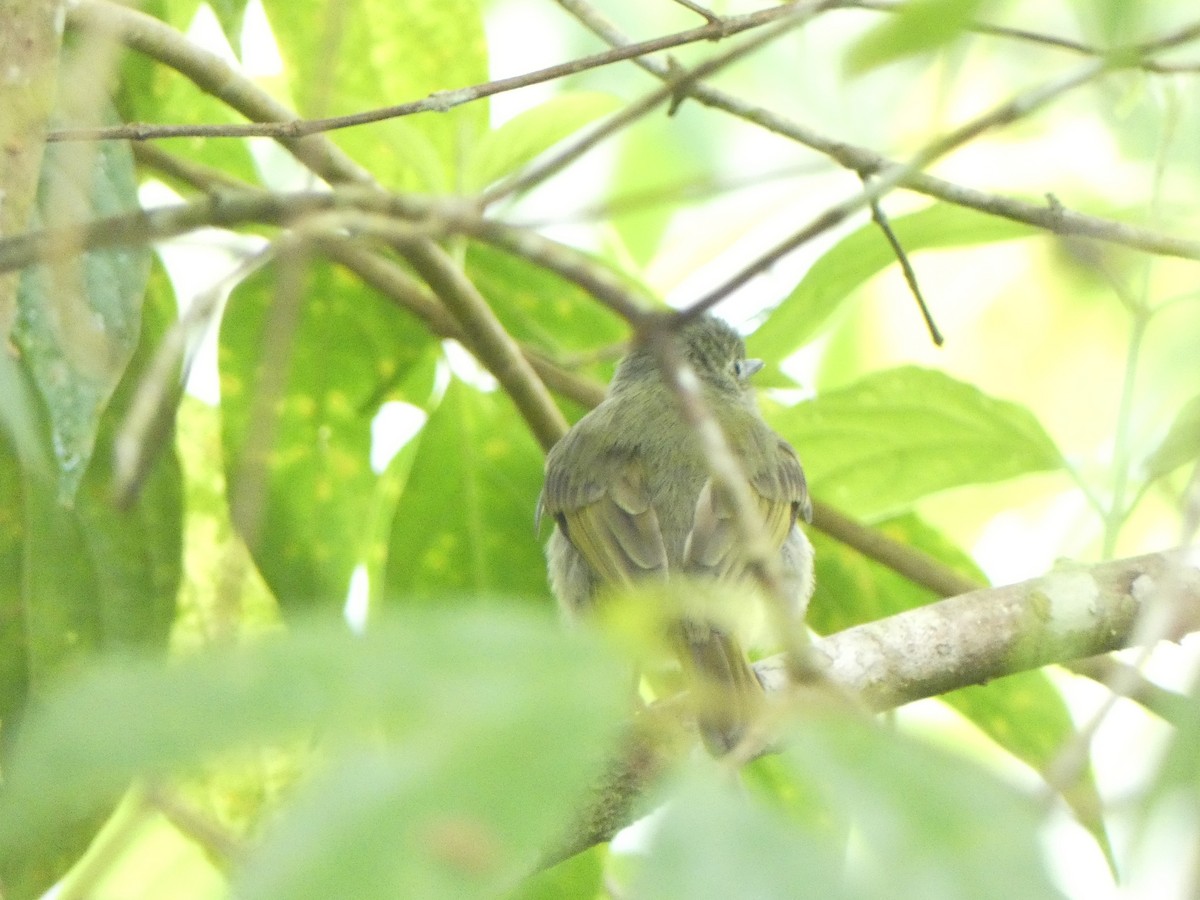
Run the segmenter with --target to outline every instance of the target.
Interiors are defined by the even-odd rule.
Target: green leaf
[[[935,592],[915,584],[889,567],[868,558],[857,551],[815,529],[808,532],[815,551],[816,589],[806,617],[808,625],[821,634],[830,634],[864,623],[876,620],[941,599]],[[961,574],[986,585],[986,576],[964,551],[914,513],[908,512],[876,523],[873,527],[887,537],[928,554]]]
[[[956,39],[973,20],[983,4],[983,0],[912,0],[898,8],[859,38],[850,48],[845,58],[845,68],[848,74],[856,75],[896,60],[937,49]]]
[[[255,562],[286,612],[315,607],[340,611],[345,603],[350,576],[378,530],[372,515],[379,478],[370,468],[371,421],[383,399],[424,357],[433,342],[427,331],[409,314],[386,301],[340,269],[322,261],[311,263],[311,277],[302,296],[276,300],[275,268],[258,273],[236,288],[222,321],[219,352],[225,458],[236,524],[247,540]],[[265,345],[291,341],[285,377],[273,372],[267,384],[282,384],[282,393],[267,407],[276,412],[276,419],[255,412]],[[273,318],[276,302],[301,303],[300,320],[293,333],[280,333]],[[251,498],[266,489],[257,510]],[[260,446],[265,433],[274,437],[269,447]],[[266,484],[256,482],[265,470]]]
[[[694,772],[671,792],[670,801],[659,815],[647,854],[639,859],[629,895],[648,900],[726,900],[737,897],[752,897],[756,900],[790,900],[799,896],[838,900],[855,897],[840,878],[844,862],[842,847],[820,829],[804,829],[784,813],[752,798],[744,791],[712,771],[711,764],[705,760],[706,771]]]
[[[869,375],[854,384],[783,411],[774,417],[776,428],[796,444],[815,495],[858,516],[870,518],[892,511],[938,491],[969,484],[989,483],[1032,472],[1052,470],[1062,465],[1061,453],[1030,411],[1020,405],[990,397],[971,385],[960,382],[940,372],[914,367],[901,367]]]
[[[95,453],[72,506],[62,506],[49,466],[49,429],[40,422],[27,422],[30,445],[13,455],[0,439],[0,574],[0,720],[10,738],[30,703],[97,653],[135,650],[152,655],[165,647],[173,618],[181,571],[182,527],[181,472],[172,446],[157,458],[130,510],[114,509],[110,489],[112,441],[135,387],[160,340],[167,317],[174,314],[174,299],[165,275],[156,268],[142,319],[142,336],[138,348],[101,421]],[[67,820],[57,841],[40,844],[23,855],[4,880],[11,897],[40,896],[77,858],[103,820],[101,811],[87,811]],[[5,397],[33,399],[32,380],[26,370],[6,373],[17,378],[18,392]]]
[[[1167,435],[1145,462],[1145,471],[1148,479],[1160,478],[1200,456],[1200,394],[1189,400],[1180,410]]]
[[[540,542],[533,529],[533,513],[542,482],[542,454],[505,394],[481,393],[454,379],[420,435],[416,457],[394,517],[385,578],[386,594],[395,601],[408,602],[414,596],[438,596],[443,601],[447,592],[475,595],[504,593],[548,603],[549,594]]]
[[[488,132],[472,149],[464,166],[463,188],[467,192],[474,192],[517,170],[554,145],[589,124],[619,108],[622,102],[616,95],[599,92],[576,92],[558,95],[514,117],[496,129]]]
[[[506,900],[595,900],[602,895],[604,880],[604,862],[608,852],[606,845],[598,845],[573,856],[548,869],[541,870],[521,884]]]
[[[866,719],[809,715],[784,740],[780,761],[797,788],[797,802],[808,806],[803,815],[787,814],[770,801],[756,801],[709,762],[695,768],[673,792],[660,816],[629,893],[645,898],[814,897],[940,900],[1061,897],[1045,871],[1041,850],[1042,811],[1038,803],[965,760],[881,728]],[[847,856],[840,829],[829,825],[848,818],[858,838]]]
[[[118,795],[130,778],[185,771],[217,753],[320,735],[329,737],[323,770],[281,811],[235,875],[235,895],[261,898],[482,896],[517,882],[557,833],[615,737],[625,703],[622,669],[591,635],[565,632],[549,617],[510,608],[482,610],[442,609],[376,619],[362,636],[331,623],[304,623],[283,635],[239,647],[226,647],[167,666],[135,661],[111,661],[50,697],[16,738],[0,803],[0,860],[9,865],[40,843],[50,841],[66,819]]]
[[[466,273],[493,306],[505,329],[516,339],[530,342],[553,356],[592,353],[606,344],[615,345],[628,337],[628,327],[620,317],[606,309],[578,286],[541,267],[483,245],[473,244],[467,250]],[[583,369],[584,373],[606,378],[612,369],[608,367]],[[596,266],[606,266],[601,260],[595,260]]]
[[[18,317],[13,334],[49,412],[61,499],[68,503],[73,499],[91,459],[101,416],[138,342],[142,301],[150,262],[148,246],[110,248],[78,254],[66,250],[55,263],[30,267],[23,271],[18,294]],[[37,203],[30,227],[65,227],[139,208],[132,158],[125,142],[108,141],[95,144],[54,143],[46,146]]]
[[[475,0],[449,0],[397,3],[386,0],[366,0],[349,4],[337,0],[268,0],[263,3],[287,67],[286,74],[300,114],[310,117],[354,113],[421,99],[437,91],[454,89],[488,81],[487,53],[480,4]],[[454,190],[459,179],[459,162],[472,143],[488,130],[488,101],[480,100],[440,112],[431,112],[330,133],[332,139],[388,186],[442,193]]]
[[[842,239],[816,262],[797,286],[747,340],[749,355],[778,363],[812,339],[821,327],[854,292],[871,277],[896,262],[895,253],[876,225],[870,223]],[[1026,237],[1038,233],[1032,227],[963,207],[946,204],[936,204],[918,212],[891,219],[892,229],[909,256],[923,249],[969,246]]]
[[[1035,670],[1012,675],[981,685],[974,685],[943,695],[940,699],[978,727],[1000,746],[1039,773],[1048,772],[1068,742],[1076,738],[1077,733],[1069,710],[1060,692],[1045,672]],[[1092,834],[1111,863],[1113,858],[1102,814],[1103,805],[1090,769],[1064,794],[1064,798]]]
[[[824,794],[826,805],[847,813],[861,834],[862,861],[851,865],[847,874],[861,896],[936,900],[940,898],[1057,898],[1061,896],[1046,873],[1041,850],[1041,804],[964,759],[876,727],[870,721],[848,718],[805,721],[788,740],[783,756],[798,778],[803,777]]]

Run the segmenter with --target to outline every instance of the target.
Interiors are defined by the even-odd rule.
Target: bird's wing
[[[799,516],[809,517],[811,509],[803,473],[795,453],[787,442],[773,436],[775,445],[760,470],[750,473],[749,481],[762,523],[767,546],[773,551],[781,547]],[[692,529],[685,544],[684,565],[686,570],[718,578],[737,577],[744,566],[745,556],[738,533],[733,503],[715,488],[710,478],[705,484],[697,500]]]
[[[635,459],[609,456],[590,465],[584,482],[551,469],[538,509],[553,515],[563,533],[584,558],[600,581],[624,583],[647,576],[665,576],[668,568],[667,554],[656,513],[651,501],[643,468]]]

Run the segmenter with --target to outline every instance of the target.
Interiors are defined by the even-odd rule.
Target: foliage
[[[29,229],[59,228],[17,278],[0,281],[0,311],[16,304],[9,352],[0,354],[0,885],[11,900],[59,888],[59,897],[600,897],[615,886],[635,897],[1060,897],[1065,852],[1041,839],[1056,794],[1097,849],[1086,884],[1139,870],[1136,847],[1109,844],[1112,825],[1143,836],[1161,811],[1195,799],[1200,697],[1191,685],[1160,765],[1148,762],[1121,810],[1109,806],[1105,778],[1074,756],[1114,737],[1076,728],[1077,695],[1062,674],[1040,670],[953,691],[885,727],[825,700],[782,709],[780,751],[745,765],[735,788],[728,764],[686,755],[644,788],[651,823],[551,865],[628,726],[628,649],[556,624],[533,520],[543,460],[527,394],[510,390],[527,366],[496,354],[494,336],[543,376],[568,420],[591,404],[634,327],[610,298],[653,296],[684,307],[813,221],[822,224],[718,310],[745,330],[751,354],[762,358],[765,415],[800,451],[813,495],[902,546],[979,583],[1036,576],[1061,555],[1092,561],[1176,544],[1181,497],[1197,504],[1199,295],[1189,254],[1128,236],[1195,235],[1200,135],[1195,28],[1162,48],[1152,43],[1192,23],[1185,0],[1143,5],[1086,0],[1041,6],[971,0],[781,5],[751,23],[734,3],[715,10],[752,37],[793,15],[794,28],[639,117],[621,120],[652,87],[612,59],[521,91],[458,89],[597,51],[594,40],[513,0],[146,3],[143,14],[90,0],[72,7],[54,127],[92,128],[124,121],[219,126],[259,117],[271,98],[312,119],[431,99],[412,114],[303,137],[194,136],[48,143]],[[817,531],[817,589],[808,624],[825,634],[937,600],[933,590]],[[897,173],[873,158],[904,162],[971,121],[960,152],[877,199],[949,344],[932,347],[890,241],[860,191]],[[149,251],[160,217],[131,239],[114,219],[89,232],[66,227],[151,207],[155,179],[210,205],[210,225]],[[417,217],[341,199],[309,217],[294,216],[287,191],[319,179],[398,192],[425,211]],[[702,21],[682,5],[621,2],[605,12],[643,36],[687,31]],[[986,111],[1063,82],[1063,61],[1082,77],[1061,104],[984,121]],[[223,198],[273,190],[277,204],[254,220],[229,222]],[[744,39],[673,46],[670,78]],[[598,148],[513,194],[514,180],[593,140]],[[411,251],[424,240],[456,273],[448,288]],[[113,484],[131,445],[145,458],[135,484]],[[189,371],[196,393],[221,396],[215,409],[178,396]],[[3,236],[0,263],[21,252],[20,237]],[[855,172],[811,165],[813,150]],[[848,214],[814,219],[832,201]],[[1127,701],[1114,714],[1143,723]]]

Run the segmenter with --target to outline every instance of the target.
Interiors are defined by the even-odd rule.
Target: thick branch
[[[1167,603],[1176,613],[1171,639],[1200,630],[1200,551],[1193,547],[1088,566],[1078,565],[1053,571],[1042,577],[1000,588],[978,590],[830,635],[815,642],[812,651],[831,685],[860,697],[868,708],[879,711],[1014,673],[1128,647],[1133,639],[1136,620],[1148,603]],[[637,816],[645,789],[691,746],[679,737],[683,728],[676,707],[649,711],[622,752],[602,777],[595,804],[580,818],[575,831],[552,856],[561,859],[608,839]],[[767,691],[781,695],[791,689],[783,656],[757,662],[755,667]]]

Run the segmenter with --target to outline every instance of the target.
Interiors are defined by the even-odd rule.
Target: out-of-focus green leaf
[[[521,884],[506,900],[596,900],[604,894],[604,864],[607,853],[607,845],[597,845],[550,868],[540,871]]]
[[[151,256],[148,247],[120,247],[77,254],[66,250],[53,262],[25,269],[18,293],[18,317],[13,333],[49,413],[62,500],[69,503],[74,497],[91,458],[101,416],[138,342],[142,301]],[[139,208],[132,158],[125,142],[109,141],[96,144],[54,143],[47,146],[32,227],[63,227]]]
[[[1168,433],[1160,444],[1145,462],[1146,475],[1151,479],[1161,477],[1200,456],[1200,394],[1187,402],[1178,413]]]
[[[259,568],[286,612],[315,607],[341,611],[351,575],[374,535],[371,513],[379,480],[370,463],[372,417],[389,392],[425,355],[433,339],[412,316],[387,302],[349,275],[325,262],[313,262],[305,292],[300,297],[276,298],[275,267],[256,274],[236,288],[222,322],[219,351],[225,459],[236,521]],[[272,373],[268,384],[282,384],[282,392],[270,405],[277,418],[255,418],[254,403],[263,378],[261,361],[266,344],[290,341],[286,374]],[[291,334],[272,332],[272,313],[276,302],[300,303],[299,322]],[[259,447],[264,433],[273,436],[269,447]],[[266,484],[256,481],[265,467]],[[265,492],[256,507],[255,492]]]
[[[142,320],[142,339],[101,421],[95,453],[72,506],[62,506],[46,461],[50,456],[48,427],[28,422],[40,446],[28,447],[0,463],[0,561],[7,561],[0,576],[0,615],[3,664],[0,668],[0,719],[5,740],[11,740],[30,701],[99,652],[136,650],[152,654],[165,648],[181,574],[182,510],[179,466],[172,447],[160,454],[129,510],[115,510],[110,493],[112,439],[135,387],[175,307],[166,277],[156,270]],[[67,820],[57,840],[36,845],[4,873],[9,897],[39,896],[74,862],[104,818],[88,809]],[[33,399],[32,379],[17,366],[20,391],[9,397]]]
[[[487,53],[480,6],[475,0],[450,0],[434,3],[396,3],[389,0],[365,0],[350,4],[335,0],[266,0],[264,5],[287,67],[288,82],[300,114],[309,117],[354,113],[421,99],[436,92],[488,81]],[[392,187],[441,193],[454,190],[459,180],[459,163],[464,152],[488,129],[488,103],[485,99],[441,112],[427,112],[405,118],[402,123],[385,122],[332,132],[330,137],[379,179]],[[430,155],[437,161],[431,169]]]
[[[782,900],[808,896],[840,900],[857,896],[843,882],[844,855],[841,846],[820,829],[808,830],[777,809],[771,808],[717,775],[710,763],[675,787],[656,824],[646,855],[637,862],[630,894],[648,900],[725,900],[732,897],[752,897],[758,900]]]
[[[855,550],[815,529],[809,529],[809,535],[815,549],[816,590],[807,614],[807,623],[820,634],[829,634],[866,622],[874,621],[939,599],[935,592],[915,584],[888,567],[865,557]],[[874,527],[887,537],[926,553],[963,575],[986,585],[986,577],[966,553],[911,511],[876,523]]]
[[[859,38],[850,48],[845,58],[845,69],[850,74],[859,74],[889,62],[939,48],[956,39],[972,21],[983,5],[983,0],[912,0],[898,8]]]
[[[133,122],[211,125],[244,123],[245,119],[229,105],[199,88],[193,81],[174,69],[144,54],[129,52],[121,58],[121,75],[115,100],[122,120]],[[225,138],[216,140],[193,137],[156,140],[156,146],[182,158],[214,167],[243,180],[254,182],[256,177],[247,139]],[[138,8],[182,31],[187,31],[200,5],[196,0],[155,0]],[[227,35],[233,23],[222,12],[220,16]],[[226,0],[218,6],[232,14],[229,5],[235,0]]]
[[[409,603],[413,596],[444,596],[447,591],[474,595],[503,593],[543,601],[549,598],[540,541],[533,528],[533,512],[542,481],[542,454],[504,394],[479,392],[454,379],[420,435],[416,457],[394,517],[385,578],[386,594],[395,602]]]
[[[1044,671],[1034,670],[1013,675],[982,685],[969,686],[942,696],[942,700],[978,727],[1004,749],[1040,773],[1048,770],[1076,732],[1070,713],[1060,692]],[[1102,813],[1103,805],[1090,770],[1063,795],[1081,821],[1093,835],[1111,863],[1113,857]]]
[[[315,734],[329,738],[323,772],[279,815],[235,875],[235,894],[260,898],[480,896],[517,883],[553,838],[599,765],[621,721],[626,681],[617,662],[590,635],[566,633],[550,618],[509,607],[486,610],[431,610],[375,620],[363,636],[332,624],[305,623],[276,638],[199,655],[170,666],[134,661],[112,661],[55,693],[22,728],[6,769],[6,791],[0,799],[0,859],[10,866],[32,847],[52,840],[64,821],[117,795],[130,778],[187,770],[210,756],[235,748],[285,742]]]
[[[800,449],[805,470],[815,495],[851,513],[871,519],[936,492],[958,486],[999,481],[1022,474],[1055,469],[1063,464],[1061,454],[1032,413],[1022,406],[988,396],[978,389],[937,371],[907,366],[871,374],[854,384],[780,412],[773,420],[777,429]]]
[[[620,107],[622,101],[615,95],[597,92],[576,92],[558,95],[516,116],[481,138],[468,155],[464,168],[463,189],[467,192],[474,192],[517,170],[543,152],[580,129]]]
[[[847,812],[861,835],[862,859],[849,863],[847,875],[861,897],[935,898],[1057,898],[1061,896],[1046,873],[1041,850],[1042,809],[1038,803],[966,760],[873,726],[869,721],[848,718],[805,721],[789,738],[783,755],[798,777],[807,779],[825,796],[825,804]]]
[[[1046,873],[1041,850],[1041,811],[1037,803],[969,762],[856,718],[808,717],[787,738],[780,758],[811,808],[805,816],[789,816],[741,791],[714,772],[694,772],[674,793],[660,817],[633,885],[636,896],[654,898],[794,897],[873,898],[956,900],[960,898],[1061,897]],[[859,837],[848,857],[840,831],[829,829],[828,822],[847,817]]]
[[[472,244],[468,250],[466,268],[468,275],[493,306],[505,329],[516,339],[530,342],[551,354],[586,354],[627,339],[629,330],[622,319],[599,304],[578,286],[538,266],[483,245]],[[584,373],[606,377],[612,366],[585,368]]]
[[[809,341],[841,304],[850,298],[855,290],[875,274],[896,262],[894,251],[876,225],[869,224],[842,239],[815,263],[797,286],[747,340],[749,355],[778,363]],[[919,212],[890,219],[891,228],[910,257],[918,250],[976,245],[1027,237],[1038,232],[1029,226],[959,206],[936,204]]]

